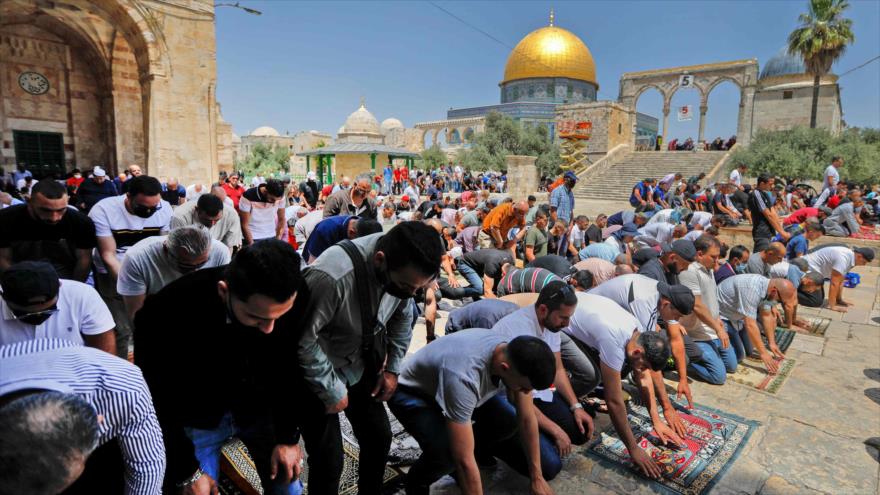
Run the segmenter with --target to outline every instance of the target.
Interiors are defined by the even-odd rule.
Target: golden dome
[[[553,26],[551,16],[551,25],[536,30],[530,33],[519,42],[510,54],[505,69],[503,84],[515,80],[530,78],[561,77],[590,82],[596,84],[595,64],[590,51],[580,38],[566,29]]]

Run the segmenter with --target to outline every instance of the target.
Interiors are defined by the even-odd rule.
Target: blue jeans
[[[462,260],[458,261],[457,268],[460,274],[467,280],[471,287],[479,291],[479,294],[482,295],[484,291],[484,288],[482,276],[478,273],[470,266]]]
[[[723,320],[730,339],[730,346],[735,351],[737,362],[741,362],[746,357],[750,355],[754,350],[751,342],[748,337],[747,332],[741,322],[742,329],[738,330],[736,328],[732,323],[726,320]]]
[[[726,349],[723,348],[719,339],[715,339],[707,341],[694,341],[695,346],[701,351],[701,357],[690,360],[688,367],[692,376],[711,384],[720,385],[724,384],[726,380],[726,373],[735,373],[738,362],[731,337],[731,342]]]
[[[270,480],[270,459],[272,450],[274,446],[274,435],[265,426],[269,420],[259,421],[246,428],[240,428],[235,424],[231,413],[227,413],[222,419],[217,428],[210,430],[191,428],[185,428],[187,436],[192,440],[196,456],[203,471],[217,481],[220,471],[220,460],[222,447],[230,437],[238,436],[247,447],[256,467],[263,485],[264,494],[273,495],[300,495],[303,491],[303,486],[300,480],[289,483]]]

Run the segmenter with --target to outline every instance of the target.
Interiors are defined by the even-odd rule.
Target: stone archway
[[[680,83],[681,76],[688,75],[693,76],[690,86],[700,92],[700,116],[698,141],[704,141],[705,118],[708,108],[708,97],[712,90],[719,84],[726,81],[731,81],[739,87],[741,93],[737,126],[738,141],[746,145],[751,141],[753,108],[758,74],[758,62],[754,59],[736,61],[626,73],[621,76],[618,101],[629,109],[631,117],[634,121],[637,102],[642,93],[652,88],[660,92],[663,98],[663,114],[662,137],[665,144],[672,98],[676,91],[681,88]],[[630,144],[635,148],[635,141]]]

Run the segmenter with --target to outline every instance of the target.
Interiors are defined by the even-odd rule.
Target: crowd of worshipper
[[[473,187],[473,181],[446,185],[447,171],[420,172],[365,174],[324,186],[312,171],[301,183],[268,178],[229,173],[208,188],[149,177],[134,164],[112,181],[100,167],[64,180],[36,179],[20,166],[12,180],[25,180],[18,203],[3,202],[0,221],[0,493],[217,494],[222,448],[232,436],[244,442],[265,493],[281,494],[337,494],[343,470],[344,448],[339,414],[344,412],[359,446],[358,493],[381,494],[391,441],[389,409],[422,451],[405,476],[407,494],[428,494],[432,483],[450,474],[464,493],[481,493],[481,470],[502,461],[523,476],[523,493],[548,494],[566,456],[595,436],[594,417],[607,413],[636,470],[649,478],[661,477],[661,467],[637,442],[627,418],[627,402],[635,397],[649,410],[658,443],[678,449],[687,431],[672,402],[693,404],[692,379],[721,386],[747,356],[755,356],[772,375],[785,355],[775,341],[775,327],[806,330],[798,306],[849,310],[844,281],[851,270],[874,260],[873,249],[843,245],[810,246],[819,238],[876,221],[876,194],[839,180],[840,158],[826,169],[822,191],[811,204],[794,188],[777,197],[773,178],[761,174],[750,188],[739,166],[723,184],[703,184],[703,175],[684,180],[680,173],[635,184],[628,209],[590,218],[576,213],[574,191],[578,176],[568,171],[550,185],[546,201],[491,194],[504,186]],[[754,245],[727,246],[719,237],[722,227],[750,221]],[[417,323],[423,321],[427,345],[408,355]],[[436,330],[438,310],[449,311],[442,337]],[[676,381],[674,398],[665,390],[664,372]]]

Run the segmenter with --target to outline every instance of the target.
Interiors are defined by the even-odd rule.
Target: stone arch
[[[633,98],[632,107],[633,109],[637,108],[637,104],[639,99],[641,95],[649,90],[654,89],[660,94],[665,104],[669,101],[671,101],[671,97],[667,95],[665,91],[659,86],[654,84],[647,84],[640,87],[637,92],[633,95],[632,100]]]
[[[465,143],[472,143],[475,135],[475,130],[473,126],[469,126],[464,129],[462,136]]]

